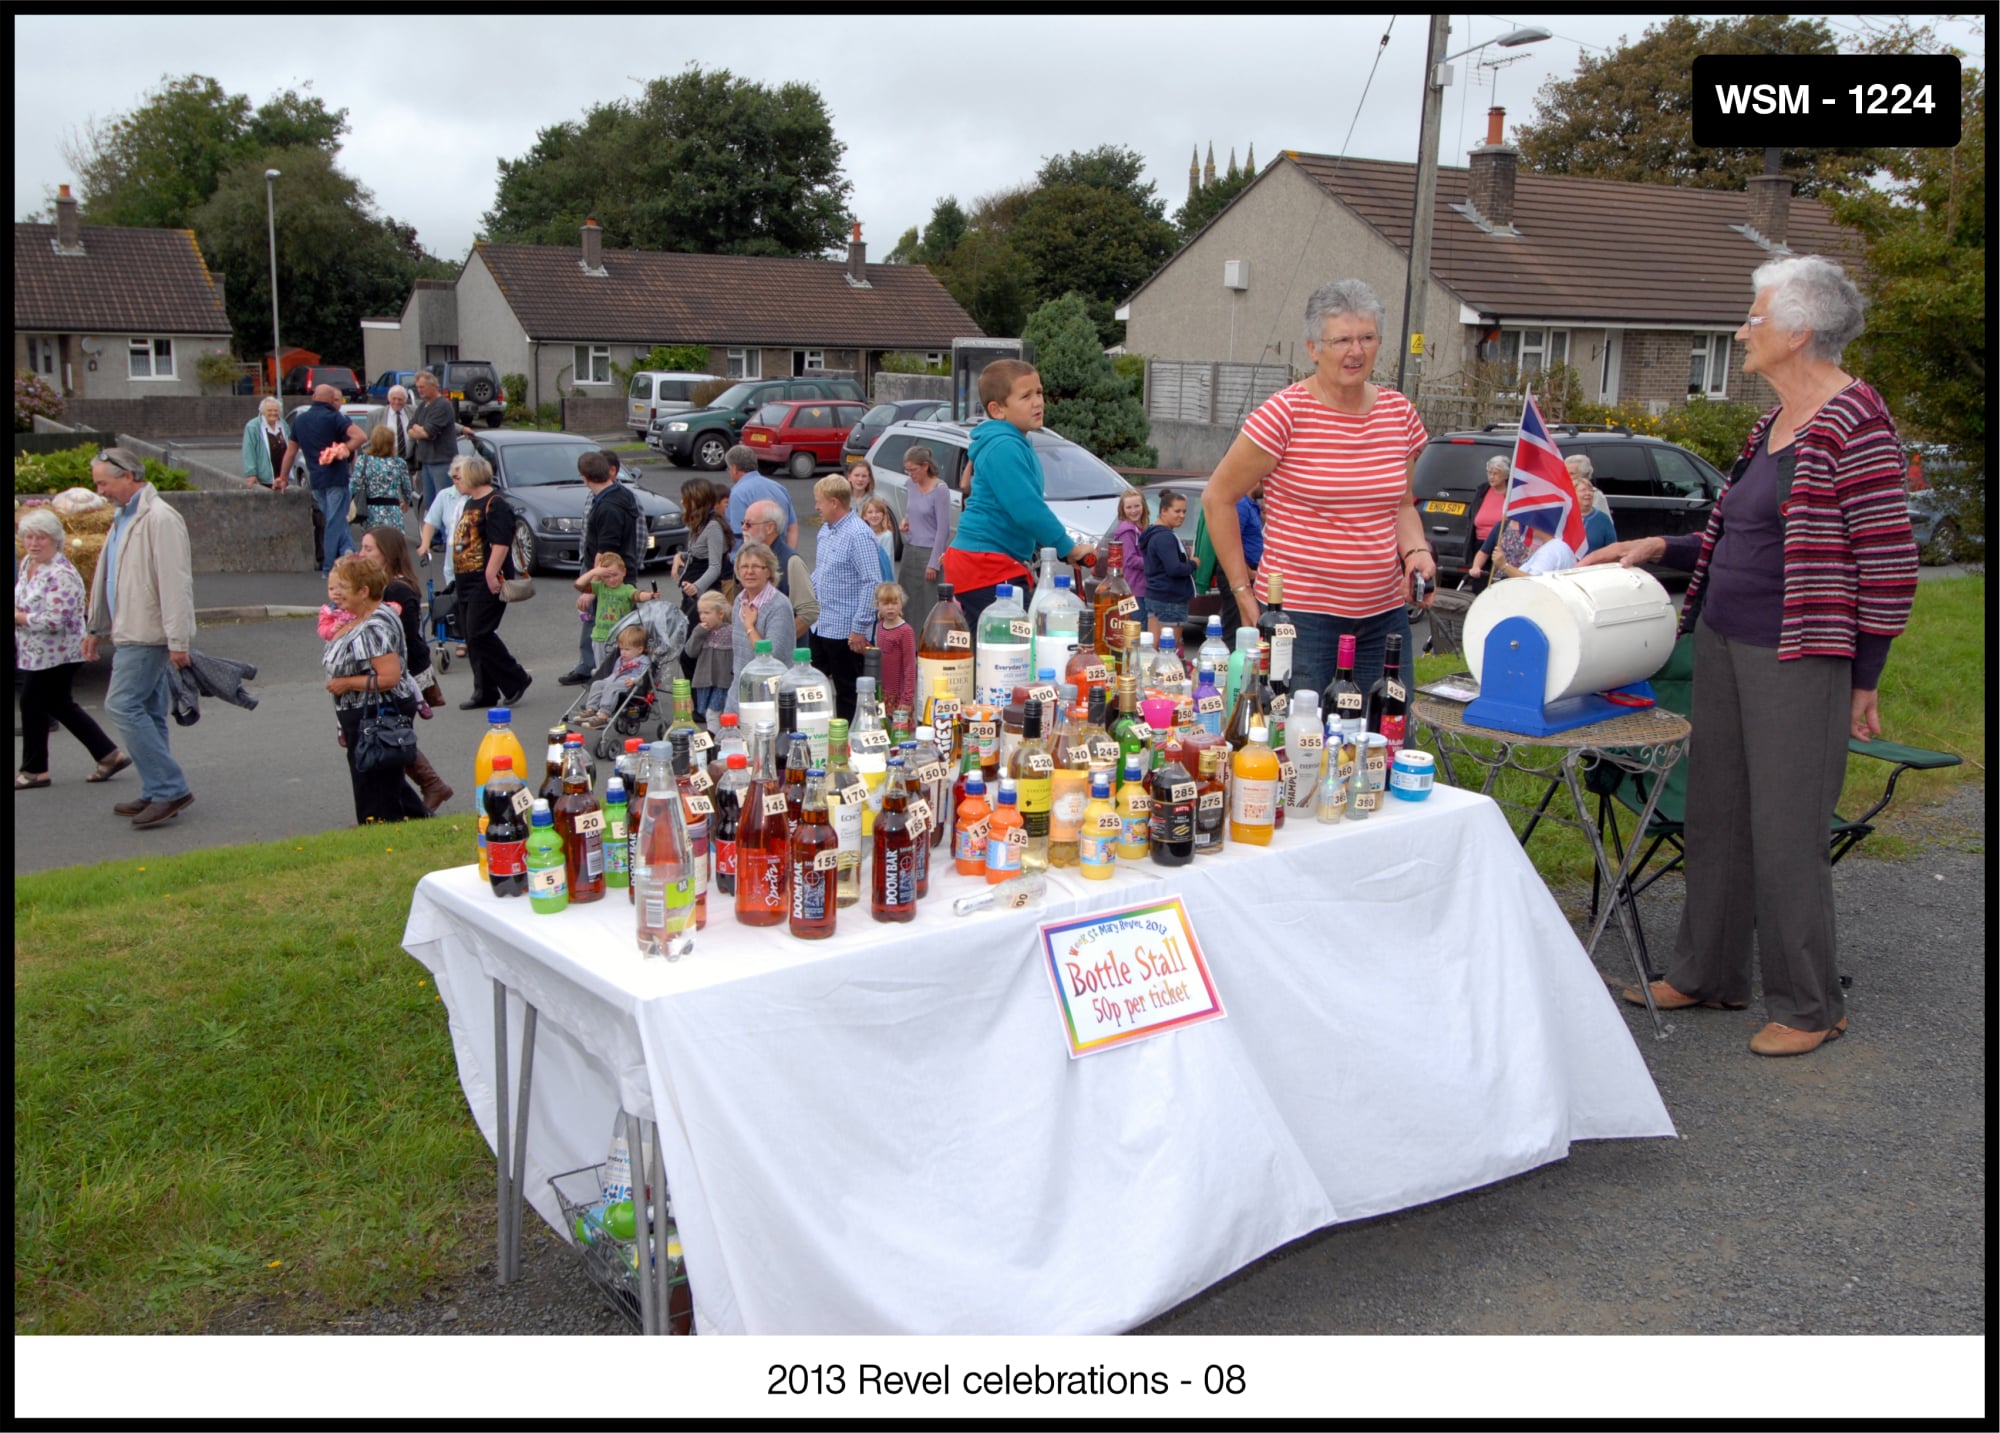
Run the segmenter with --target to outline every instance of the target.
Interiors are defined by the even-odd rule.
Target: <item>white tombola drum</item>
[[[1481,679],[1488,633],[1508,617],[1525,617],[1541,631],[1549,646],[1543,702],[1611,689],[1648,678],[1666,664],[1676,640],[1677,615],[1665,588],[1643,568],[1609,564],[1496,581],[1473,601],[1464,620],[1462,647],[1474,676]]]

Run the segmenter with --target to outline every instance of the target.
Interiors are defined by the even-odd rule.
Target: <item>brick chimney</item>
[[[1485,144],[1471,151],[1469,157],[1468,202],[1477,213],[1492,229],[1507,229],[1512,227],[1519,150],[1502,142],[1505,108],[1493,106],[1488,113],[1489,126]]]
[[[69,184],[62,184],[56,201],[57,229],[55,244],[56,253],[69,255],[81,255],[84,251],[80,236],[77,200],[72,196]]]
[[[602,262],[602,231],[594,217],[587,217],[580,229],[581,255],[580,266],[587,275],[602,276],[605,272]]]
[[[1792,179],[1778,171],[1779,151],[1773,148],[1766,150],[1764,172],[1747,180],[1748,206],[1748,225],[1774,246],[1785,246],[1788,237],[1789,203],[1793,188]]]
[[[856,220],[853,224],[847,259],[846,274],[850,283],[856,287],[868,286],[866,271],[866,247],[862,239],[861,223]]]

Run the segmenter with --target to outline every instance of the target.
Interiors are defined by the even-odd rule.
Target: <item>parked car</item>
[[[775,402],[764,405],[742,429],[741,440],[756,451],[759,469],[785,468],[795,479],[809,480],[820,467],[838,466],[849,432],[867,411],[862,403],[810,399]]]
[[[642,371],[634,374],[628,393],[628,423],[637,439],[645,440],[655,424],[663,417],[693,410],[692,393],[698,385],[714,380],[715,375],[680,372]]]
[[[414,397],[414,377],[419,370],[387,370],[379,374],[367,390],[367,396],[375,402],[386,403],[391,388],[400,385]]]
[[[1924,444],[1913,450],[1906,478],[1908,514],[1922,562],[1935,565],[1979,559],[1984,553],[1983,523],[1972,521],[1962,508],[1971,466],[1945,445]]]
[[[505,401],[499,375],[492,362],[476,360],[452,360],[436,365],[434,369],[444,395],[455,404],[459,423],[470,425],[482,419],[489,428],[498,428],[504,419]]]
[[[1702,532],[1726,478],[1699,455],[1663,439],[1632,433],[1629,429],[1558,424],[1549,433],[1565,456],[1581,453],[1591,458],[1594,484],[1607,497],[1619,540]],[[1414,494],[1425,529],[1437,553],[1440,579],[1454,580],[1464,573],[1478,548],[1474,521],[1486,489],[1485,465],[1494,454],[1511,455],[1516,442],[1517,424],[1490,424],[1479,430],[1448,433],[1432,439],[1418,458],[1413,481]],[[1656,573],[1676,570],[1652,566]]]
[[[341,405],[339,410],[366,433],[371,432],[374,426],[388,410],[384,403],[350,402]],[[292,470],[292,481],[303,488],[308,482],[304,454],[294,459]],[[301,404],[292,408],[285,416],[288,429],[294,426],[299,415],[306,411],[310,404]]]
[[[361,402],[366,391],[353,368],[327,365],[296,365],[285,371],[280,390],[281,395],[310,395],[315,388],[323,384],[330,384],[340,390],[344,398],[350,402]]]
[[[459,453],[476,454],[494,466],[494,486],[505,492],[525,520],[517,524],[513,550],[515,564],[523,573],[539,569],[580,571],[585,502],[589,495],[576,467],[582,453],[599,450],[599,444],[579,435],[528,430],[460,433]],[[630,461],[621,463],[620,480],[632,485],[646,530],[641,566],[665,562],[686,543],[688,535],[678,503],[635,486],[642,472]]]
[[[723,391],[708,407],[658,419],[647,439],[648,445],[659,449],[674,465],[709,470],[721,469],[727,449],[739,441],[744,424],[765,404],[791,399],[834,399],[865,402],[859,383],[850,379],[820,378],[744,380]]]
[[[864,457],[875,441],[891,424],[900,421],[920,421],[943,420],[949,418],[951,405],[948,401],[932,399],[886,401],[869,408],[860,421],[849,433],[840,458],[843,466]]]
[[[1045,499],[1075,542],[1095,542],[1114,522],[1118,498],[1132,487],[1119,473],[1080,445],[1047,428],[1028,434],[1029,441],[1043,467]],[[900,521],[908,479],[901,466],[910,446],[929,446],[937,462],[941,479],[949,486],[954,510],[963,507],[958,485],[974,425],[926,419],[894,423],[879,437],[866,455],[874,471],[878,491],[889,500]]]

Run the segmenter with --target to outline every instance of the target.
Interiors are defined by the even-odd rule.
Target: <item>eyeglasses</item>
[[[1379,334],[1369,334],[1356,337],[1317,341],[1316,348],[1342,354],[1355,346],[1371,346],[1379,344],[1381,340]]]
[[[1752,314],[1745,317],[1741,327],[1748,329],[1753,329],[1770,321],[1769,315],[1756,315]]]
[[[143,471],[143,467],[134,467],[129,457],[109,449],[100,449],[93,460],[113,467],[129,476],[139,476]]]

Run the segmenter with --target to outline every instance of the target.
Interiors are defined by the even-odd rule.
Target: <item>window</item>
[[[822,370],[826,367],[823,350],[803,350],[802,354],[800,371],[808,372]]]
[[[1630,441],[1590,445],[1585,449],[1593,464],[1593,484],[1614,500],[1625,497],[1648,498],[1653,496],[1652,472],[1642,445]]]
[[[750,348],[732,348],[727,351],[726,376],[733,379],[755,379],[761,377],[761,350]]]
[[[1529,329],[1525,330],[1502,330],[1500,352],[1502,361],[1517,368],[1524,379],[1546,368],[1567,363],[1568,331],[1557,329]]]
[[[150,338],[133,338],[128,343],[128,375],[134,379],[172,379],[175,375],[173,344],[172,339]]]
[[[1702,334],[1695,337],[1691,353],[1688,389],[1689,396],[1720,398],[1726,395],[1729,358],[1730,335],[1724,334]]]
[[[1696,459],[1676,448],[1661,446],[1651,448],[1663,495],[1671,497],[1699,499],[1708,497],[1719,487],[1719,483],[1707,477]]]
[[[59,342],[53,336],[29,336],[26,341],[27,364],[31,371],[46,380],[55,381],[57,372]]]
[[[946,367],[947,355],[942,351],[930,351],[923,354],[924,362],[928,365],[934,367]]]
[[[612,382],[609,345],[580,345],[574,346],[574,380],[576,384],[606,385]]]

